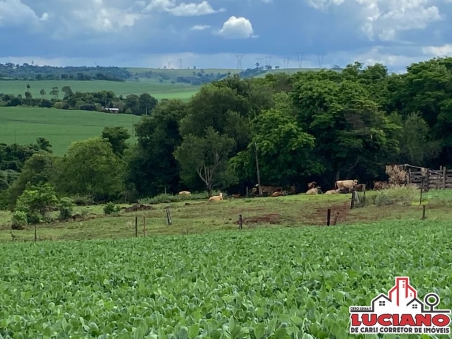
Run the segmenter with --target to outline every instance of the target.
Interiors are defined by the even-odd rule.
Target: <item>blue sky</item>
[[[179,59],[182,59],[182,67],[215,68],[237,68],[237,55],[242,55],[242,68],[253,67],[259,57],[271,61],[271,66],[291,67],[319,67],[319,58],[323,67],[342,66],[357,60],[366,64],[383,63],[392,71],[403,71],[409,64],[439,56],[452,55],[452,0],[163,0],[0,0],[0,62],[31,63],[42,65],[84,65],[154,67],[179,67]]]

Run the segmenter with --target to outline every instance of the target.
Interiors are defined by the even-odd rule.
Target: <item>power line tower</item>
[[[323,61],[324,57],[324,53],[317,53],[319,65],[319,68],[322,69]]]
[[[241,69],[240,70],[242,69],[242,65],[241,60],[242,62],[243,55],[236,55],[237,61],[237,69]]]
[[[304,55],[304,52],[300,52],[302,53],[297,53],[298,62],[299,68],[302,68],[303,59]]]
[[[284,64],[284,68],[288,68],[289,64],[290,58],[284,58],[283,60]]]
[[[179,69],[182,69],[182,59],[180,58],[178,59],[179,65]]]
[[[271,66],[271,62],[272,58],[270,55],[269,57],[265,57],[266,61],[266,66]]]

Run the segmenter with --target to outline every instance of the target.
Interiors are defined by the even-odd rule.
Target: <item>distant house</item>
[[[104,108],[104,109],[106,112],[115,113],[119,113],[119,108]]]

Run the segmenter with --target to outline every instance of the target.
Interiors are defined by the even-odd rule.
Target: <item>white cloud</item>
[[[87,26],[95,30],[102,32],[116,32],[125,27],[132,27],[141,16],[139,13],[134,13],[129,10],[105,6],[102,0],[94,0],[92,6],[84,9],[78,9],[73,11],[73,14],[76,19],[82,22]]]
[[[396,40],[398,32],[416,29],[424,29],[432,22],[442,20],[438,7],[430,4],[433,0],[304,0],[311,6],[317,9],[326,10],[330,5],[354,4],[359,6],[357,13],[362,24],[362,30],[371,40],[376,36],[385,41]],[[443,0],[447,2],[452,0]]]
[[[175,16],[198,16],[211,14],[225,11],[224,7],[218,10],[214,10],[210,4],[205,0],[200,3],[185,3],[183,2],[178,5],[177,6],[175,0],[151,0],[150,4],[142,12],[150,12],[155,10],[167,12]]]
[[[253,34],[253,30],[251,22],[247,19],[243,17],[239,17],[231,16],[223,25],[219,31],[214,33],[222,36],[226,38],[237,39],[241,39],[253,37],[258,37]]]
[[[204,30],[210,27],[209,25],[196,25],[192,27],[191,26],[190,30]]]
[[[446,44],[442,46],[426,46],[422,48],[423,53],[430,56],[435,57],[443,57],[448,55],[452,55],[452,44]]]
[[[0,26],[17,26],[27,24],[34,24],[38,22],[47,20],[49,16],[48,13],[43,13],[40,19],[35,11],[27,5],[21,2],[21,0],[0,0]]]

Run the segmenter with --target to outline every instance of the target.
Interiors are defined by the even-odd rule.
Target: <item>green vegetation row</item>
[[[394,284],[394,276],[407,275],[421,297],[430,292],[438,293],[441,299],[438,308],[447,309],[451,303],[449,264],[452,260],[450,249],[451,231],[448,223],[421,221],[378,222],[374,225],[319,228],[292,228],[212,233],[207,235],[159,237],[106,241],[20,243],[0,244],[0,290],[0,335],[5,338],[33,337],[136,338],[298,338],[308,339],[319,338],[337,339],[348,338],[350,305],[369,305],[372,298],[389,290]]]

